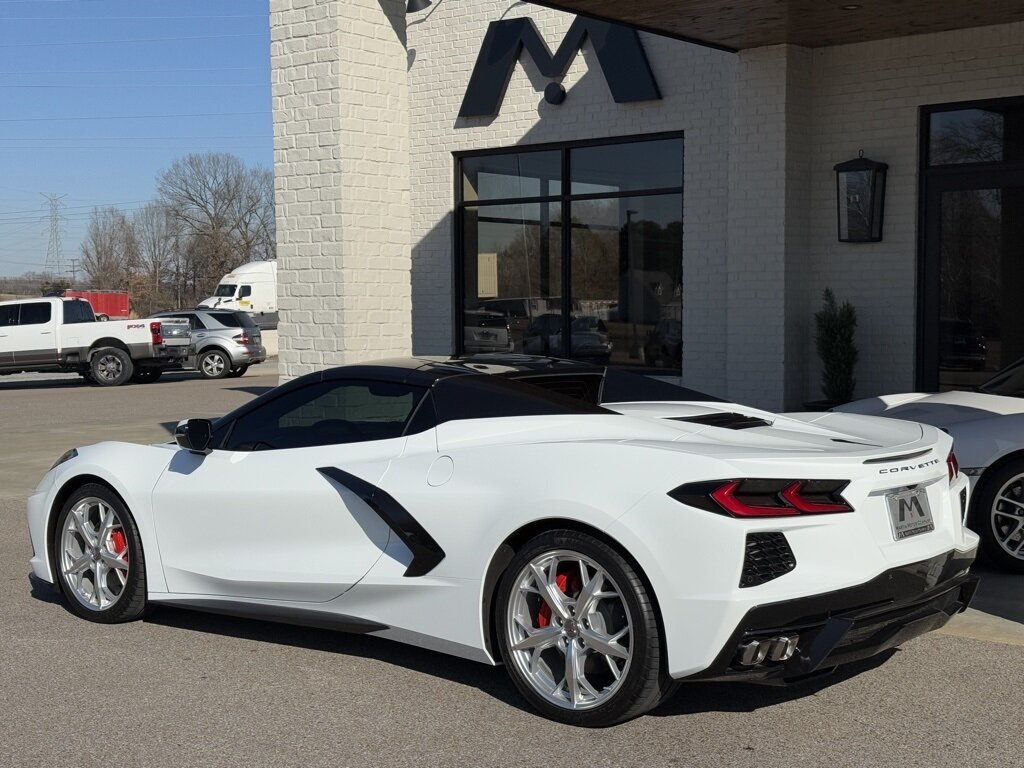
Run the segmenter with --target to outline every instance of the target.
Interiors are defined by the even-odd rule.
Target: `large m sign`
[[[619,103],[659,100],[661,95],[638,35],[634,29],[595,20],[577,17],[557,51],[552,54],[532,19],[524,18],[498,21],[490,24],[472,74],[459,117],[492,117],[498,114],[516,65],[525,49],[543,76],[553,81],[544,92],[549,103],[560,103],[565,95],[558,81],[564,78],[585,40],[589,38],[614,100]]]

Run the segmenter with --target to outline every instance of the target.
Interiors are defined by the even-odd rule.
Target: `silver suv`
[[[152,316],[187,319],[191,324],[193,348],[183,367],[196,370],[205,378],[214,379],[243,376],[251,365],[262,363],[266,360],[266,350],[263,345],[259,327],[247,313],[239,311],[221,310],[183,310],[162,313]]]

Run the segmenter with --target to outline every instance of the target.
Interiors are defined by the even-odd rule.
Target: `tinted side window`
[[[242,285],[239,292],[239,298],[243,298],[251,296],[252,292],[252,287],[249,285]]]
[[[423,389],[395,383],[347,380],[315,383],[278,397],[237,420],[225,446],[227,450],[272,450],[390,439],[402,436],[413,411],[424,393]]]
[[[51,303],[37,302],[22,304],[20,316],[19,325],[24,326],[44,324],[50,322],[52,315],[52,307]]]
[[[249,314],[242,312],[219,312],[217,313],[211,313],[210,317],[223,326],[230,328],[257,328],[258,326]]]
[[[193,331],[200,330],[204,330],[206,327],[201,317],[196,314],[190,313],[188,314],[178,314],[168,316],[178,319],[185,319],[189,321],[191,330]]]
[[[63,302],[63,324],[69,324],[90,323],[95,321],[94,315],[90,307],[86,302],[73,300]]]
[[[14,326],[18,324],[18,318],[20,305],[16,304],[12,304],[12,305],[0,306],[0,327]]]

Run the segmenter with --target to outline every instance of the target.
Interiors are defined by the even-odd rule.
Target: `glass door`
[[[1019,99],[959,108],[946,107],[926,114],[922,266],[920,280],[919,384],[924,391],[971,389],[988,380],[997,371],[1024,356],[1024,306],[1019,299],[1024,279],[1024,107]]]

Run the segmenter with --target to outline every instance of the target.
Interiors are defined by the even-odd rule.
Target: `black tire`
[[[614,725],[637,717],[654,708],[675,690],[676,684],[666,673],[663,643],[656,609],[644,583],[630,563],[605,542],[586,534],[569,530],[553,530],[537,536],[522,546],[506,569],[499,585],[495,613],[496,629],[502,658],[516,687],[531,706],[544,716],[563,723],[585,727],[602,727]],[[605,571],[618,589],[622,607],[626,610],[631,626],[629,646],[630,660],[616,689],[607,700],[588,709],[574,709],[554,703],[540,695],[517,664],[510,649],[509,606],[515,588],[531,562],[555,551],[578,553]]]
[[[237,368],[232,369],[227,375],[228,378],[238,378],[244,375],[247,371],[249,366],[241,366]]]
[[[133,383],[142,384],[153,383],[160,379],[163,373],[162,369],[156,368],[142,368],[136,370],[131,379]]]
[[[97,386],[120,386],[130,381],[135,371],[134,364],[130,356],[126,351],[116,347],[104,347],[94,351],[90,359],[90,374],[93,381]]]
[[[970,520],[971,528],[981,537],[981,552],[984,560],[997,569],[1013,573],[1024,574],[1024,548],[1015,556],[1000,542],[1004,539],[1010,548],[1015,548],[1017,544],[1024,544],[1024,529],[1013,535],[1014,520],[1024,520],[1024,456],[1012,460],[984,473],[979,481],[972,500]],[[1005,487],[1007,496],[1020,499],[1022,506],[1018,507],[1008,502],[999,502],[997,507],[997,497]]]
[[[225,377],[231,372],[231,361],[229,355],[219,348],[212,348],[202,353],[197,360],[197,369],[204,378],[211,379],[220,379]]]
[[[82,618],[99,623],[118,623],[136,620],[143,615],[147,607],[146,594],[146,572],[142,542],[134,520],[119,496],[106,486],[95,482],[83,486],[74,492],[64,504],[59,514],[52,542],[57,583],[71,609]],[[128,572],[124,585],[118,585],[119,578],[112,582],[121,588],[113,602],[103,607],[88,607],[71,582],[72,577],[65,573],[65,554],[63,539],[72,511],[87,499],[97,499],[115,512],[121,524],[107,536],[112,541],[118,530],[122,533],[127,549]],[[77,534],[83,550],[88,549],[81,534]],[[98,521],[101,510],[97,507],[95,517]],[[96,573],[91,572],[94,587]]]

